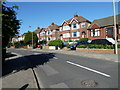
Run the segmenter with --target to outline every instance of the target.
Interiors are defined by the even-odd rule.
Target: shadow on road
[[[5,63],[2,68],[2,76],[4,76],[9,75],[9,74],[18,72],[22,70],[26,70],[30,68],[34,68],[40,65],[44,65],[46,63],[50,62],[50,58],[51,59],[56,55],[53,53],[46,53],[48,54],[44,54],[32,55],[26,56],[13,59],[7,60],[6,59]]]

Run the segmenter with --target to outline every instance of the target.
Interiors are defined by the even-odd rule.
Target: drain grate
[[[91,88],[96,87],[97,87],[98,84],[99,83],[94,80],[85,80],[81,82],[82,85],[88,87],[93,87]]]

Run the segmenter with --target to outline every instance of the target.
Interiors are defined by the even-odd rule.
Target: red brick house
[[[88,26],[92,23],[90,21],[81,16],[79,16],[76,14],[75,13],[74,17],[68,20],[64,20],[61,26],[59,26],[59,35],[60,39],[65,41],[68,40],[79,40],[81,38],[88,38],[87,32],[88,30],[87,31]]]
[[[99,39],[110,38],[114,38],[115,37],[114,34],[114,17],[112,16],[104,18],[94,20],[91,24],[88,29],[88,39],[90,40]],[[120,14],[118,15],[116,15],[117,23],[116,27],[117,25],[117,37],[120,42]]]
[[[45,34],[47,42],[48,41],[55,40],[59,38],[59,31],[58,33],[59,29],[59,26],[54,23],[50,23],[52,24],[46,28],[46,33]]]
[[[40,41],[45,40],[47,40],[46,32],[46,28],[41,28],[41,30],[39,34],[40,36]]]
[[[41,30],[39,26],[35,31],[32,32],[35,32],[37,34],[38,40],[39,42],[40,40],[40,32]]]

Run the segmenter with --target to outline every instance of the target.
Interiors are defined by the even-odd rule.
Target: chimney
[[[52,22],[51,25],[54,25],[54,22]]]
[[[40,27],[36,28],[39,29],[40,29]]]
[[[77,18],[79,16],[76,14],[75,13],[74,18]]]

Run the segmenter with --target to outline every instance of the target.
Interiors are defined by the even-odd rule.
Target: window
[[[63,30],[70,30],[70,28],[67,24],[66,26],[63,26]]]
[[[62,31],[62,27],[60,27],[60,31]]]
[[[77,28],[76,22],[74,25],[73,23],[73,28]]]
[[[77,32],[73,32],[73,37],[77,37]]]
[[[92,37],[96,36],[100,36],[100,30],[98,29],[95,29],[91,30],[91,35]]]
[[[48,37],[48,40],[50,40],[50,37]]]
[[[63,38],[69,38],[70,37],[70,33],[64,33],[63,36]]]
[[[106,28],[106,35],[109,36],[113,35],[113,27],[110,27]]]
[[[85,26],[86,28],[85,23],[81,23],[81,27],[84,28]]]

